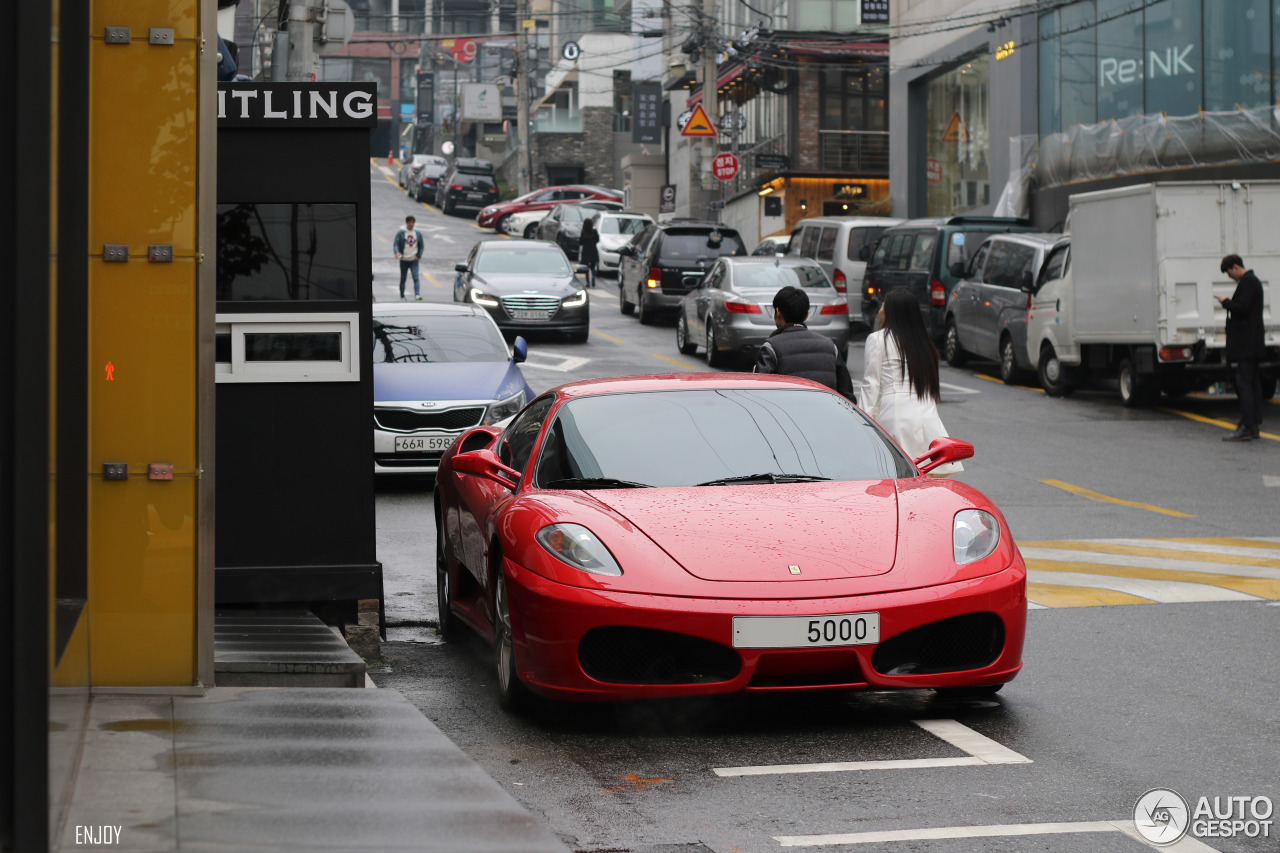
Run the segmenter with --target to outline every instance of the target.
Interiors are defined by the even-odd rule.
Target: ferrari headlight
[[[587,292],[585,289],[579,291],[572,295],[565,298],[562,302],[563,307],[578,307],[586,304],[588,300]]]
[[[956,514],[953,524],[953,551],[955,563],[962,565],[980,560],[990,555],[995,549],[999,541],[999,525],[994,516],[984,511],[972,509],[967,509]]]
[[[470,299],[476,304],[486,307],[498,307],[499,303],[498,299],[482,292],[478,289],[473,287],[470,290]]]
[[[576,569],[593,574],[609,576],[621,576],[622,570],[607,549],[596,536],[583,526],[568,523],[548,525],[537,532],[536,538],[547,551],[559,560]]]
[[[524,393],[520,392],[513,396],[490,405],[482,425],[490,425],[506,419],[517,413],[524,404]]]

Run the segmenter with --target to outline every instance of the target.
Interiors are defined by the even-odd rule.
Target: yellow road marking
[[[1043,389],[1014,383],[1007,383],[997,377],[995,377],[979,373],[974,373],[975,377],[997,384],[1033,391],[1040,393],[1044,393]]]
[[[653,357],[663,360],[687,370],[696,370],[697,368],[688,365],[676,360],[663,355],[654,353]]]
[[[1097,501],[1136,508],[1176,517],[1189,518],[1197,517],[1195,515],[1137,502],[1130,501],[1112,497],[1058,480],[1041,480],[1042,483]]]
[[[1165,408],[1161,408],[1160,411],[1181,416],[1191,420],[1232,430],[1236,430],[1236,424],[1231,423],[1220,419],[1211,418],[1193,413],[1175,409]],[[1270,434],[1272,433],[1261,432],[1260,436],[1271,440],[1280,441],[1280,435]]]
[[[619,339],[595,329],[591,329],[593,333],[617,344],[625,344],[625,341]]]
[[[389,241],[384,237],[380,235],[379,234],[378,238],[381,242],[385,243],[389,243],[391,241]]]
[[[1121,565],[1105,565],[1065,561],[1028,559],[1024,561],[1029,570],[1079,573],[1115,577],[1123,577],[1162,581],[1177,581],[1217,586],[1268,599],[1280,599],[1280,581],[1270,579],[1241,577],[1232,575],[1160,569],[1141,568]]]
[[[1280,549],[1280,542],[1257,539],[1222,537],[1209,537],[1207,538],[1172,538],[1161,541],[1238,547],[1271,549]]]
[[[1018,542],[1021,547],[1064,549],[1086,552],[1130,556],[1155,557],[1163,559],[1184,560],[1232,565],[1263,566],[1273,568],[1280,568],[1280,559],[1272,559],[1237,555],[1180,551],[1174,545],[1169,548],[1151,547],[1077,541],[1040,541],[1038,542]],[[1264,547],[1277,548],[1278,543],[1267,543]],[[1256,543],[1245,547],[1259,547]]]
[[[423,274],[434,286],[438,288],[442,288],[442,285],[440,283],[430,272],[424,271]]]
[[[1064,586],[1027,582],[1027,596],[1031,602],[1053,608],[1135,604],[1145,604],[1154,603],[1147,599],[1116,591],[1084,587]]]

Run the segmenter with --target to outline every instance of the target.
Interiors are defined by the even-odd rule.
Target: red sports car
[[[993,693],[1020,670],[1026,611],[1026,569],[1001,513],[985,496],[962,483],[923,476],[939,464],[972,456],[972,445],[953,439],[938,439],[927,454],[913,462],[873,421],[841,396],[813,382],[781,376],[721,373],[607,378],[564,385],[535,399],[505,428],[479,427],[461,435],[441,460],[436,484],[437,578],[441,631],[447,635],[464,622],[495,646],[500,698],[509,707],[528,693],[569,700],[610,700],[720,693],[874,688],[954,688]]]
[[[622,201],[622,194],[616,191],[591,185],[571,185],[551,187],[533,191],[513,200],[489,205],[481,209],[477,217],[477,224],[482,227],[501,231],[502,223],[505,218],[513,213],[532,210],[549,210],[557,204],[598,200],[603,201]]]

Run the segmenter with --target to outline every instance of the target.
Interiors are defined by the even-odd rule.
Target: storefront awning
[[[887,43],[879,42],[853,42],[823,39],[795,39],[780,42],[777,46],[794,55],[851,57],[873,59],[887,59],[889,55],[889,47]]]
[[[722,72],[718,79],[717,88],[723,87],[731,81],[741,76],[746,70],[745,64],[741,63],[735,63],[726,70]],[[698,92],[692,95],[688,103],[690,107],[702,101],[702,93],[700,89]]]

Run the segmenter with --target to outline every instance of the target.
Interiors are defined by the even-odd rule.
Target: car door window
[[[968,276],[974,279],[981,280],[984,265],[987,261],[991,245],[990,243],[985,243],[978,251],[968,271]]]
[[[826,227],[821,230],[818,241],[816,256],[816,260],[831,261],[834,259],[834,249],[836,240],[837,232],[835,227]]]
[[[1068,246],[1060,246],[1052,252],[1043,267],[1036,285],[1037,290],[1047,282],[1062,278],[1065,272],[1068,250]]]
[[[886,229],[882,227],[861,227],[850,229],[847,251],[847,259],[858,261],[861,248],[874,244]]]
[[[983,267],[981,279],[983,283],[1001,286],[1003,281],[1010,275],[1011,271],[1009,267],[1009,246],[1002,242],[993,242]]]
[[[1036,251],[1033,247],[1010,242],[1007,246],[1007,252],[1005,264],[1006,269],[1001,281],[995,283],[1001,286],[1011,288],[1020,288],[1024,282],[1024,276],[1030,272]]]
[[[872,254],[870,265],[874,267],[885,265],[889,245],[892,239],[887,237],[879,240]]]
[[[909,265],[912,247],[914,243],[915,235],[910,233],[894,235],[886,260],[886,266],[891,270],[906,270]]]
[[[911,256],[909,270],[929,273],[932,269],[932,263],[938,235],[934,231],[917,234]]]
[[[523,473],[531,455],[534,445],[554,401],[554,396],[549,395],[533,402],[514,420],[504,432],[500,443],[499,456],[503,463]]]
[[[816,256],[819,234],[819,229],[815,227],[806,227],[803,232],[800,243],[800,255],[806,257],[814,258]]]

